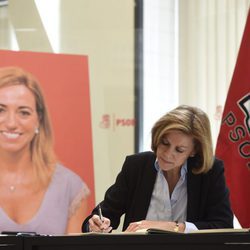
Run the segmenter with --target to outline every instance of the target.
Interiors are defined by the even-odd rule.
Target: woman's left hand
[[[166,221],[155,221],[143,220],[141,221],[133,222],[129,224],[129,225],[125,231],[126,232],[134,232],[146,230],[150,228],[162,229],[163,230],[174,231],[174,230],[176,226],[176,222]],[[186,226],[182,223],[180,224],[183,224],[183,230],[180,231],[184,231],[185,227]]]

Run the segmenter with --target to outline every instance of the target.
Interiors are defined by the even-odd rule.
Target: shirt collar
[[[182,166],[181,169],[181,174],[180,178],[184,180],[186,178],[187,168],[187,159]],[[156,159],[154,166],[157,172],[163,173],[162,172],[162,171],[159,166],[158,160]]]

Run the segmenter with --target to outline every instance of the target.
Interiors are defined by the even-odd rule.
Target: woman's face
[[[22,85],[14,85],[0,88],[0,152],[18,152],[22,150],[29,150],[30,143],[34,137],[36,128],[38,128],[39,124],[38,113],[37,115],[36,109],[35,98],[32,92],[26,87]]]
[[[160,168],[164,171],[166,171],[177,168],[180,168],[187,159],[190,156],[195,154],[194,147],[193,137],[185,134],[184,133],[177,130],[173,130],[163,137],[159,145],[158,145],[156,153],[158,161]]]

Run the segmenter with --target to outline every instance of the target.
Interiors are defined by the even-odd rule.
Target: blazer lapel
[[[192,165],[191,161],[188,161],[188,165],[187,182],[187,192],[188,196],[187,207],[187,221],[195,221],[198,216],[199,216],[199,205],[201,201],[201,185],[202,179],[200,173],[198,176],[196,173],[196,175],[192,173]]]
[[[146,164],[145,170],[142,177],[141,184],[137,191],[137,196],[138,198],[136,202],[137,205],[135,206],[134,215],[137,220],[142,220],[146,218],[147,213],[151,198],[152,193],[154,186],[155,181],[157,172],[154,166],[155,158],[155,156],[149,159]]]

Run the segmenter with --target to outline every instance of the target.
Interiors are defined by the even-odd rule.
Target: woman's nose
[[[5,122],[6,126],[11,127],[9,128],[15,127],[17,123],[15,114],[9,113],[8,113],[5,118]]]
[[[174,153],[173,155],[173,149],[169,148],[167,148],[164,150],[165,158],[166,156],[169,160],[172,156],[173,158]]]

